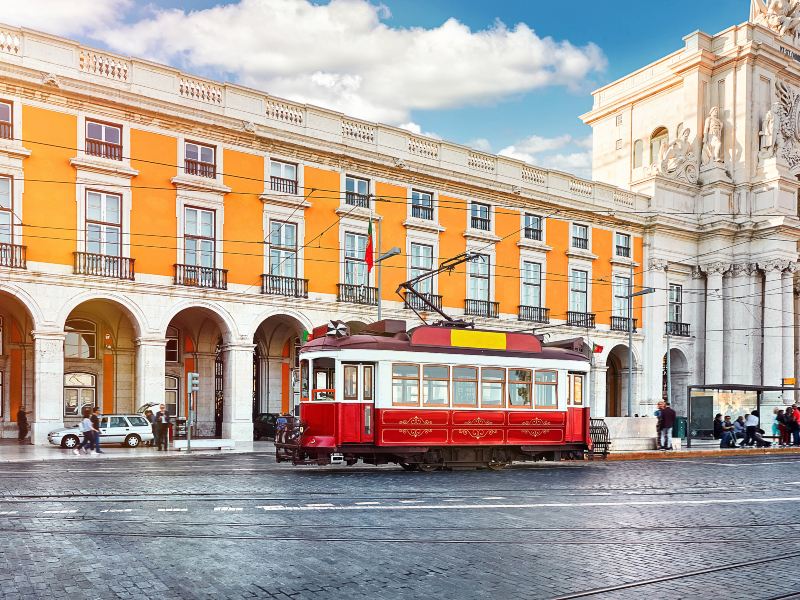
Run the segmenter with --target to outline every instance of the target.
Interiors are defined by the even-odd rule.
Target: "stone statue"
[[[708,165],[712,163],[724,163],[722,142],[723,128],[723,123],[719,118],[719,110],[716,106],[712,107],[705,121],[702,151],[702,165]]]
[[[668,144],[662,144],[659,153],[658,170],[661,174],[673,177],[677,179],[685,179],[691,183],[697,183],[697,162],[696,157],[692,149],[692,145],[689,139],[691,132],[689,128],[678,131],[678,135],[674,141]]]
[[[764,26],[781,36],[787,35],[796,36],[800,23],[800,0],[751,0],[751,22]]]
[[[762,120],[762,124],[759,133],[759,142],[760,156],[769,157],[774,155],[778,144],[778,138],[780,130],[780,103],[774,102],[765,114]]]

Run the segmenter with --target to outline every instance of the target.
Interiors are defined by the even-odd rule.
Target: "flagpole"
[[[380,321],[382,317],[381,304],[382,299],[381,299],[382,267],[382,261],[378,261],[377,272],[377,320]],[[377,256],[381,257],[381,220],[378,220],[377,225]]]

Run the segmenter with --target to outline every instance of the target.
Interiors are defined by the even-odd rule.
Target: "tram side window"
[[[358,400],[358,367],[355,365],[344,365],[344,400]]]
[[[535,376],[535,408],[552,408],[557,406],[557,371],[536,371]]]
[[[571,384],[570,404],[577,406],[583,406],[583,392],[584,376],[581,374],[570,374]]]
[[[309,399],[309,366],[307,361],[301,361],[301,399]]]
[[[373,400],[373,366],[369,365],[363,365],[363,400],[367,401],[369,400]]]
[[[468,406],[477,407],[477,396],[478,376],[476,367],[453,367],[453,406]]]
[[[438,406],[449,406],[449,367],[437,365],[427,365],[423,367],[423,402],[425,405]]]
[[[500,368],[481,368],[481,407],[502,407],[504,403],[505,369]]]
[[[531,408],[532,404],[532,397],[531,393],[532,381],[532,374],[530,370],[522,369],[509,369],[509,380],[508,395],[510,407],[524,407]]]
[[[419,405],[419,365],[403,364],[393,364],[392,369],[393,405]]]

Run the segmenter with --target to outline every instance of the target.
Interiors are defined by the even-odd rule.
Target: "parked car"
[[[256,441],[264,437],[274,440],[276,428],[276,420],[279,415],[275,413],[260,413],[255,417],[253,424],[253,436]]]
[[[126,414],[122,415],[100,415],[101,444],[118,443],[124,446],[133,448],[138,446],[144,441],[150,441],[154,438],[151,426],[143,416]],[[76,448],[83,440],[83,433],[78,429],[79,425],[71,426],[49,432],[48,440],[51,444],[59,445],[63,448]]]

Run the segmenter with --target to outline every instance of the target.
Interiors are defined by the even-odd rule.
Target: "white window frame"
[[[544,287],[543,282],[543,266],[540,261],[532,260],[527,260],[523,258],[522,261],[520,273],[520,305],[527,306],[534,306],[541,308],[545,306],[543,300],[543,291]],[[528,283],[525,278],[527,264],[538,265],[539,271],[538,284],[534,283]],[[525,290],[531,287],[535,288],[538,287],[539,302],[535,305],[525,301]]]
[[[409,241],[408,250],[408,275],[409,279],[413,278],[434,270],[436,263],[436,247],[432,244],[414,239]],[[414,247],[430,248],[430,266],[426,267],[414,265]],[[435,294],[435,277],[431,277],[419,283],[416,288],[419,293]],[[424,286],[424,289],[418,286]]]
[[[591,272],[582,265],[578,266],[574,265],[570,265],[568,281],[568,311],[587,314],[591,313],[590,293],[591,285]],[[585,310],[577,310],[573,304],[573,291],[576,270],[586,274],[586,289],[584,293],[585,299]]]
[[[352,257],[347,256],[347,236],[364,237],[364,249],[366,250],[368,243],[368,236],[367,232],[360,232],[349,229],[343,232],[343,241],[342,250],[343,254],[342,275],[341,283],[348,285],[364,286],[371,287],[371,272],[367,272],[367,266],[365,258],[356,256]],[[347,280],[347,266],[354,263],[363,264],[365,279],[363,283],[355,283]],[[358,243],[356,246],[356,253],[358,250]],[[373,237],[375,232],[373,230]]]
[[[633,260],[633,236],[627,232],[615,231],[614,234],[614,255],[618,257],[630,260]],[[618,253],[618,247],[622,245],[618,243],[618,237],[628,238],[627,239],[629,255],[627,257],[623,255]]]
[[[612,274],[612,316],[627,319],[628,315],[628,306],[631,301],[627,296],[630,292],[630,288],[631,282],[629,273],[622,273],[616,272]]]
[[[570,232],[569,247],[572,249],[590,252],[592,248],[592,242],[591,235],[592,227],[586,223],[574,221],[570,223]],[[582,227],[586,229],[586,234],[587,246],[585,249],[579,247],[574,244],[574,240],[578,237],[575,234],[576,227]]]
[[[298,278],[298,234],[298,227],[296,223],[289,221],[282,221],[278,219],[271,219],[269,223],[268,245],[267,270],[264,272],[270,275]],[[281,256],[285,253],[288,255],[292,254],[294,258],[292,259],[293,265],[293,275],[286,275],[282,273],[272,273],[272,256],[273,250],[278,251]],[[273,243],[273,225],[278,225],[282,233],[292,228],[294,229],[294,244],[293,248],[287,245]],[[279,266],[283,267],[287,258],[282,256]]]
[[[668,283],[668,321],[679,323],[683,323],[684,314],[683,291],[684,286],[680,283]],[[680,319],[674,321],[672,312],[673,306],[679,306]],[[673,289],[677,287],[678,293],[678,302],[673,302]]]
[[[495,225],[494,212],[493,205],[486,201],[474,200],[470,200],[468,204],[467,217],[467,228],[471,230],[486,233],[493,233]],[[473,207],[477,206],[487,208],[487,218],[489,222],[489,228],[485,230],[474,228],[472,225],[472,220],[473,216],[480,218],[485,218],[477,215],[473,215]]]
[[[119,257],[123,256],[122,249],[123,231],[123,199],[121,194],[87,188],[85,197],[86,209],[85,221],[86,251],[104,256],[113,257]],[[88,213],[89,198],[91,194],[100,195],[101,199],[101,212],[100,219],[90,219]],[[98,252],[93,252],[90,248],[89,229],[92,223],[100,228],[100,246]],[[117,198],[118,204],[118,221],[115,223],[107,219],[107,201],[109,197]],[[116,253],[108,253],[108,241],[107,237],[108,231],[113,229],[118,229],[118,235],[117,242],[118,248]]]
[[[485,279],[487,283],[486,297],[476,298],[472,297],[471,290],[472,286],[470,285],[474,276],[472,271],[476,262],[471,261],[467,262],[467,271],[466,284],[467,286],[465,298],[468,300],[481,301],[487,301],[491,302],[493,298],[494,287],[492,279],[494,263],[494,255],[484,252],[476,252],[476,254],[486,257],[488,262],[485,276],[477,276],[478,279]]]

